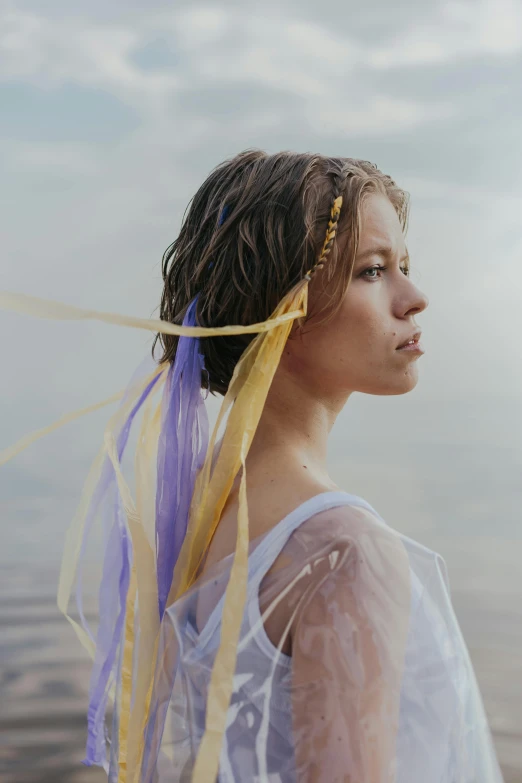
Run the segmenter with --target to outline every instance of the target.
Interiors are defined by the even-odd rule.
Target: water
[[[98,768],[87,768],[81,764],[86,736],[86,714],[90,661],[73,630],[57,609],[55,596],[58,573],[57,566],[31,564],[23,566],[3,565],[0,571],[1,683],[0,783],[106,783],[105,773]],[[520,604],[522,542],[508,542],[474,539],[428,540],[424,542],[443,553],[448,563],[453,600],[478,678],[506,783],[522,783],[522,610]],[[86,601],[87,618],[94,620],[91,604]],[[488,567],[476,568],[483,561]]]

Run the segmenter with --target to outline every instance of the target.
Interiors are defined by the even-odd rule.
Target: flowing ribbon
[[[79,507],[66,536],[58,593],[58,605],[94,660],[90,688],[88,748],[85,763],[101,764],[108,772],[112,783],[143,783],[151,779],[154,760],[149,748],[156,747],[163,728],[164,712],[159,707],[163,695],[153,672],[162,670],[157,658],[162,618],[167,608],[194,583],[237,473],[241,469],[237,541],[223,608],[221,639],[211,677],[207,703],[206,724],[192,776],[193,783],[214,783],[218,772],[220,751],[231,694],[248,577],[248,512],[246,488],[246,459],[269,389],[294,320],[307,315],[308,279],[303,279],[287,294],[267,321],[246,326],[203,327],[195,326],[195,300],[181,326],[154,319],[143,319],[83,309],[20,294],[0,292],[0,308],[48,319],[93,320],[180,336],[175,365],[160,365],[144,379],[134,380],[126,392],[70,414],[24,438],[0,453],[1,465],[31,443],[73,419],[123,397],[123,401],[107,425],[103,445],[92,466],[82,491]],[[109,499],[111,511],[105,523],[106,549],[100,591],[101,610],[96,642],[80,610],[81,625],[68,616],[68,606],[75,573],[88,533],[104,499]],[[237,363],[208,446],[208,424],[201,394],[202,357],[193,338],[258,333]],[[135,503],[123,474],[121,462],[132,422],[141,406],[145,411],[135,456],[136,496]],[[103,720],[109,696],[115,705],[109,765],[104,756],[107,739]],[[214,453],[219,426],[231,406],[223,441],[214,465]],[[161,404],[152,413],[152,395],[163,386]]]

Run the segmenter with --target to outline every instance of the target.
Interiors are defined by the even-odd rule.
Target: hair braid
[[[304,279],[310,280],[315,271],[323,267],[332,248],[336,233],[343,199],[343,195],[347,180],[351,172],[350,167],[344,166],[338,171],[333,172],[333,182],[334,200],[331,209],[326,235],[320,255],[318,260],[306,274]]]

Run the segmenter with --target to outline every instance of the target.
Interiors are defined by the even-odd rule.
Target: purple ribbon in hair
[[[201,391],[201,380],[205,357],[199,352],[199,338],[181,336],[178,342],[175,360],[169,371],[162,401],[162,426],[158,445],[156,511],[156,539],[158,598],[160,621],[163,616],[172,581],[174,569],[187,529],[190,505],[197,473],[202,465],[208,448],[209,432],[208,416]],[[196,326],[196,310],[198,295],[189,306],[182,325]]]
[[[199,338],[179,336],[174,364],[169,368],[161,403],[161,429],[158,443],[156,505],[156,561],[158,588],[158,608],[160,620],[163,616],[176,562],[186,533],[190,507],[196,476],[203,463],[208,448],[209,432],[208,417],[201,388],[201,377],[204,366],[204,357],[199,351]],[[107,770],[105,755],[106,734],[104,720],[110,683],[120,679],[125,612],[132,558],[132,545],[112,464],[107,457],[87,516],[81,550],[77,598],[82,624],[89,635],[93,638],[82,611],[81,600],[81,562],[90,528],[104,498],[109,500],[101,510],[104,528],[105,552],[102,577],[99,590],[99,621],[96,636],[96,649],[89,688],[88,732],[85,765],[101,765]],[[134,406],[117,437],[117,453],[121,464],[133,420],[159,379],[159,374],[145,389]],[[197,326],[196,311],[198,294],[187,309],[182,325]],[[113,724],[111,756],[111,765],[117,751],[116,724]],[[144,363],[135,374],[120,405],[125,403],[136,379],[143,371]]]

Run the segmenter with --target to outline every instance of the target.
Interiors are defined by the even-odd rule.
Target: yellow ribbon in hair
[[[0,308],[31,316],[56,320],[93,320],[166,334],[193,337],[222,336],[269,331],[287,321],[291,321],[304,314],[300,311],[288,312],[280,316],[275,320],[271,318],[263,322],[246,325],[227,325],[219,327],[180,326],[158,319],[145,319],[108,312],[104,312],[82,308],[15,292],[0,291]]]
[[[212,673],[208,694],[205,731],[200,744],[192,778],[193,783],[214,783],[219,770],[219,760],[228,707],[232,691],[238,643],[247,589],[249,535],[246,484],[246,458],[257,427],[270,386],[294,320],[307,315],[308,278],[304,278],[286,295],[268,320],[256,324],[215,327],[178,326],[158,319],[142,319],[84,309],[20,294],[0,292],[0,307],[36,317],[73,320],[94,320],[167,334],[198,337],[259,333],[246,349],[236,367],[220,410],[203,466],[198,475],[191,504],[188,529],[175,570],[167,607],[196,580],[198,568],[215,531],[237,472],[241,467],[237,538],[233,562],[223,608],[221,639]],[[135,504],[122,473],[116,450],[116,434],[145,388],[156,375],[162,373],[165,381],[167,367],[161,364],[148,378],[136,385],[125,404],[109,420],[102,449],[95,459],[83,489],[79,507],[66,537],[58,594],[58,606],[75,630],[81,642],[93,657],[94,645],[83,629],[67,613],[86,514],[106,453],[112,461],[132,540],[134,559],[126,610],[119,736],[119,783],[138,783],[144,748],[144,730],[148,717],[159,638],[159,621],[157,617],[157,589],[154,550],[154,484],[150,466],[156,452],[160,425],[160,405],[150,420],[150,400],[146,407],[136,454],[137,499]],[[69,414],[51,425],[27,436],[0,454],[0,466],[35,440],[71,420],[121,398],[123,391],[105,401]],[[140,630],[136,684],[132,701],[132,662],[135,634],[136,593],[138,597],[137,615]],[[210,475],[218,428],[233,402],[216,465]]]

